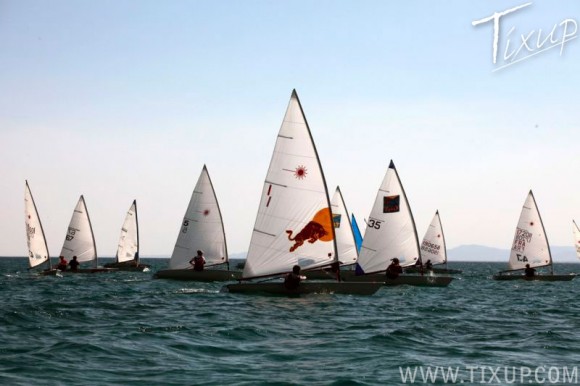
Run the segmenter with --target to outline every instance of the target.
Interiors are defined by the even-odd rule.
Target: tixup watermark
[[[406,384],[462,384],[466,385],[487,384],[493,385],[518,384],[555,384],[559,385],[578,384],[579,380],[577,366],[570,367],[564,366],[539,366],[535,367],[521,366],[466,366],[460,367],[426,366],[399,367],[401,383]]]
[[[560,56],[563,54],[566,44],[572,40],[578,38],[578,24],[575,19],[567,18],[555,23],[549,32],[544,31],[540,28],[531,30],[526,33],[516,33],[516,26],[511,26],[505,34],[506,29],[502,22],[502,18],[506,16],[520,11],[525,8],[530,6],[533,2],[529,2],[500,12],[495,12],[490,16],[477,20],[472,21],[472,25],[476,26],[493,22],[493,31],[492,50],[493,64],[497,67],[492,71],[497,71],[522,61],[529,59],[534,56],[555,47],[560,47]],[[500,47],[503,47],[503,55],[498,63],[498,52]]]

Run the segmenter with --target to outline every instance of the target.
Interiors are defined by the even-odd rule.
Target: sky
[[[264,181],[276,139],[292,90],[296,88],[314,138],[331,195],[339,184],[348,209],[363,225],[391,159],[395,163],[413,212],[421,239],[437,209],[440,213],[448,248],[471,244],[510,249],[520,212],[529,189],[533,190],[551,245],[572,246],[572,219],[580,220],[580,152],[576,141],[579,134],[580,46],[579,40],[580,4],[576,1],[504,1],[482,0],[433,2],[426,0],[390,1],[262,1],[0,0],[0,256],[25,256],[27,252],[23,212],[25,179],[29,182],[44,227],[51,256],[59,255],[72,212],[81,194],[85,196],[100,256],[114,256],[123,220],[134,198],[137,202],[140,225],[141,256],[170,256],[186,209],[203,164],[207,165],[221,207],[230,255],[247,251]],[[496,60],[494,64],[494,20],[476,25],[472,22],[525,5],[498,19]]]

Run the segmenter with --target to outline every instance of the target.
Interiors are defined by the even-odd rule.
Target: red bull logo
[[[319,240],[327,242],[333,240],[332,225],[333,227],[331,212],[329,208],[324,208],[316,213],[313,219],[301,230],[292,238],[292,234],[295,232],[291,230],[285,230],[288,235],[288,240],[295,242],[288,251],[293,252],[301,246],[307,241],[312,244]]]

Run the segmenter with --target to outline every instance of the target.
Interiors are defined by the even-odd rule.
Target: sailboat
[[[574,241],[576,252],[578,259],[580,259],[580,229],[573,219],[573,229]]]
[[[386,285],[393,285],[406,284],[424,286],[447,286],[451,281],[452,277],[428,275],[423,276],[407,275],[401,275],[395,279],[387,279],[384,273],[392,258],[398,258],[402,268],[415,265],[420,260],[420,251],[415,223],[406,195],[392,159],[378,192],[369,218],[366,222],[367,226],[355,272],[349,275],[345,275],[345,280],[361,281],[372,280],[384,280]]]
[[[423,265],[430,261],[433,266],[438,265],[445,265],[445,268],[434,267],[430,270],[416,267],[407,268],[404,272],[411,273],[417,273],[424,269],[424,272],[431,271],[435,273],[448,274],[454,274],[461,273],[461,270],[452,269],[448,269],[447,264],[447,253],[445,239],[439,213],[437,210],[421,243],[421,261]]]
[[[349,215],[339,186],[337,187],[334,195],[331,201],[332,221],[335,232],[336,241],[341,270],[352,268],[358,257],[358,250],[356,244],[355,234],[351,223],[349,220]],[[305,272],[305,276],[309,279],[335,279],[337,272],[327,269],[322,270],[316,270]]]
[[[241,275],[240,271],[230,271],[225,234],[222,217],[215,192],[206,166],[204,165],[201,173],[193,192],[179,231],[176,243],[170,260],[168,269],[158,271],[154,277],[158,278],[200,281],[229,281],[238,279]],[[206,261],[205,269],[201,271],[194,271],[189,261],[195,256],[197,250],[202,250]]]
[[[530,190],[524,203],[516,229],[509,260],[509,270],[500,272],[492,277],[496,280],[514,280],[519,279],[549,281],[568,281],[573,279],[576,275],[554,275],[552,257],[546,233],[544,227],[532,190]],[[525,269],[527,264],[532,268],[547,267],[551,273],[539,275],[537,274],[532,277],[527,277],[519,272],[515,272]]]
[[[25,220],[27,241],[28,251],[29,269],[32,269],[38,267],[43,263],[47,263],[47,268],[39,273],[43,275],[54,275],[58,272],[56,268],[52,268],[46,240],[41,221],[30,189],[27,180],[25,186],[25,196],[24,200],[25,204]]]
[[[140,264],[139,251],[139,232],[136,200],[134,200],[127,213],[123,224],[121,230],[116,256],[116,262],[104,264],[106,268],[116,268],[123,271],[149,271],[150,265]]]
[[[303,274],[307,271],[326,267],[339,261],[335,232],[332,220],[331,204],[324,175],[311,133],[295,90],[293,90],[287,110],[278,134],[274,150],[264,184],[259,208],[242,276],[242,281],[279,277],[291,271],[294,265],[300,265]],[[307,280],[300,283],[297,289],[287,289],[282,282],[244,282],[226,285],[222,290],[234,293],[305,294],[312,293],[374,294],[380,287],[382,283],[315,282]]]
[[[98,267],[96,245],[92,226],[83,195],[81,195],[74,210],[68,227],[67,232],[61,251],[60,256],[64,256],[66,260],[70,262],[75,255],[79,263],[94,263],[93,268],[80,268],[74,271],[68,269],[63,273],[90,273],[114,271],[117,269]]]

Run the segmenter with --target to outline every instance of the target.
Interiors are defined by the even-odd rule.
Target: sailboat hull
[[[133,265],[125,263],[108,263],[103,266],[106,268],[114,268],[119,271],[141,272],[145,272],[150,270],[150,265],[143,264]]]
[[[389,279],[383,274],[355,275],[354,271],[345,271],[349,273],[343,276],[343,280],[350,282],[376,282],[378,281],[383,282],[384,285],[389,286],[407,285],[429,287],[445,287],[449,285],[453,279],[453,277],[445,276],[435,276],[427,275],[423,276],[413,275],[401,275],[395,279]]]
[[[108,268],[98,267],[100,268],[95,268],[79,269],[75,271],[70,270],[60,271],[59,272],[66,275],[71,274],[83,274],[102,273],[106,273],[119,271],[117,269],[113,268]]]
[[[239,280],[241,277],[242,271],[212,270],[207,269],[203,271],[195,271],[191,269],[175,269],[173,270],[163,270],[159,271],[155,274],[155,278],[162,279],[169,279],[189,281],[200,281],[204,282],[223,281],[232,281]]]
[[[462,270],[453,269],[439,268],[431,268],[433,269],[429,270],[424,269],[423,272],[425,273],[432,272],[436,274],[461,274]],[[408,273],[420,273],[420,269],[418,268],[412,267],[410,268],[405,268],[405,272]]]
[[[495,274],[493,277],[494,280],[506,281],[509,280],[515,280],[538,281],[570,281],[574,279],[577,275],[538,275],[531,277],[527,277],[523,275],[515,275],[499,274]]]
[[[248,283],[230,284],[223,287],[221,292],[252,294],[289,295],[322,294],[341,294],[364,295],[371,295],[377,292],[384,283],[378,282],[357,283],[335,282],[301,282],[298,288],[294,289],[287,289],[281,281],[276,283]]]

